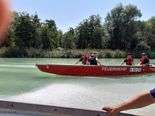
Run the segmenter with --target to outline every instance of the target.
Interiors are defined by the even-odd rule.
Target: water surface
[[[39,71],[35,66],[35,64],[43,63],[46,64],[50,63],[59,64],[74,64],[76,61],[76,59],[0,59],[0,99],[17,101],[24,102],[43,104],[79,108],[91,109],[100,110],[103,106],[116,104],[127,99],[137,93],[149,90],[155,87],[155,74],[151,74],[140,76],[134,76],[130,78],[126,77],[122,77],[117,79],[113,78],[107,78],[83,77],[81,78],[69,76],[62,76],[51,74],[47,74]],[[148,107],[137,110],[132,110],[128,112],[130,113],[153,116],[155,115],[155,105],[153,105]],[[102,59],[101,62],[106,65],[119,65],[123,59]],[[152,60],[152,63],[155,63],[155,60]]]

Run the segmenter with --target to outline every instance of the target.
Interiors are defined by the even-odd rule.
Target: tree
[[[155,50],[155,17],[153,17],[147,21],[146,24],[146,28],[147,36],[146,40],[148,44],[149,45],[150,45],[152,50]]]
[[[106,34],[109,47],[108,45],[108,47],[112,49],[129,50],[133,50],[135,48],[138,41],[137,42],[137,37],[135,36],[137,31],[135,26],[136,26],[135,22],[138,17],[141,17],[141,13],[136,6],[130,5],[124,6],[121,4],[116,7],[109,13],[108,14],[105,20],[105,24]]]
[[[77,27],[76,31],[77,29],[76,34],[77,35],[76,42],[77,48],[83,48],[81,49],[90,48],[98,48],[96,49],[102,48],[103,31],[103,29],[101,23],[101,19],[99,15],[93,15],[91,16],[87,19],[80,23],[81,24]]]
[[[63,45],[62,40],[63,36],[63,32],[60,30],[58,30],[58,37],[57,35],[58,41],[58,47],[62,47]]]
[[[52,50],[53,48],[57,48],[59,44],[60,38],[59,39],[57,28],[54,20],[46,20],[46,23],[43,24],[42,29],[42,35],[41,33],[42,41],[42,48],[48,50],[46,49]]]
[[[69,31],[64,34],[62,38],[62,47],[66,49],[71,49],[75,48],[75,32],[73,28],[70,28]]]
[[[15,36],[15,41],[14,39],[16,46],[20,47],[18,48],[24,48],[22,49],[28,48],[32,46],[32,42],[34,38],[35,28],[32,20],[30,16],[28,15],[30,14],[25,13],[21,13],[16,21],[14,32]]]
[[[33,36],[33,39],[31,44],[32,44],[31,48],[32,47],[37,49],[42,47],[41,36],[41,26],[40,19],[39,19],[37,14],[34,14],[36,15],[32,16],[32,20],[34,28],[34,32],[32,36]]]

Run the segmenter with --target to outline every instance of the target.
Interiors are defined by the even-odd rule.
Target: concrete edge
[[[23,112],[21,111],[26,112],[40,113],[44,114],[46,116],[46,114],[50,114],[54,116],[106,116],[106,113],[102,111],[98,111],[92,110],[82,109],[70,108],[54,106],[44,105],[34,104],[26,103],[16,102],[8,101],[4,101],[0,100],[0,109],[8,109],[8,110],[13,112],[14,113],[15,111],[19,112],[17,111]],[[118,115],[121,116],[134,116],[136,115],[126,114],[121,113],[121,114]]]

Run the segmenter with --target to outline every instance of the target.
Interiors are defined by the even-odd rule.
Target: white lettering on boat
[[[131,69],[130,67],[130,72],[141,72],[142,70],[142,68],[140,68],[132,67]]]
[[[103,67],[102,70],[107,71],[126,71],[128,69],[125,67]]]

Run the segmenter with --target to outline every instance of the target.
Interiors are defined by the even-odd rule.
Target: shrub
[[[27,51],[25,49],[21,49],[17,47],[13,48],[11,47],[7,49],[6,52],[1,56],[3,57],[7,57],[12,58],[10,57],[21,58],[28,57]]]

